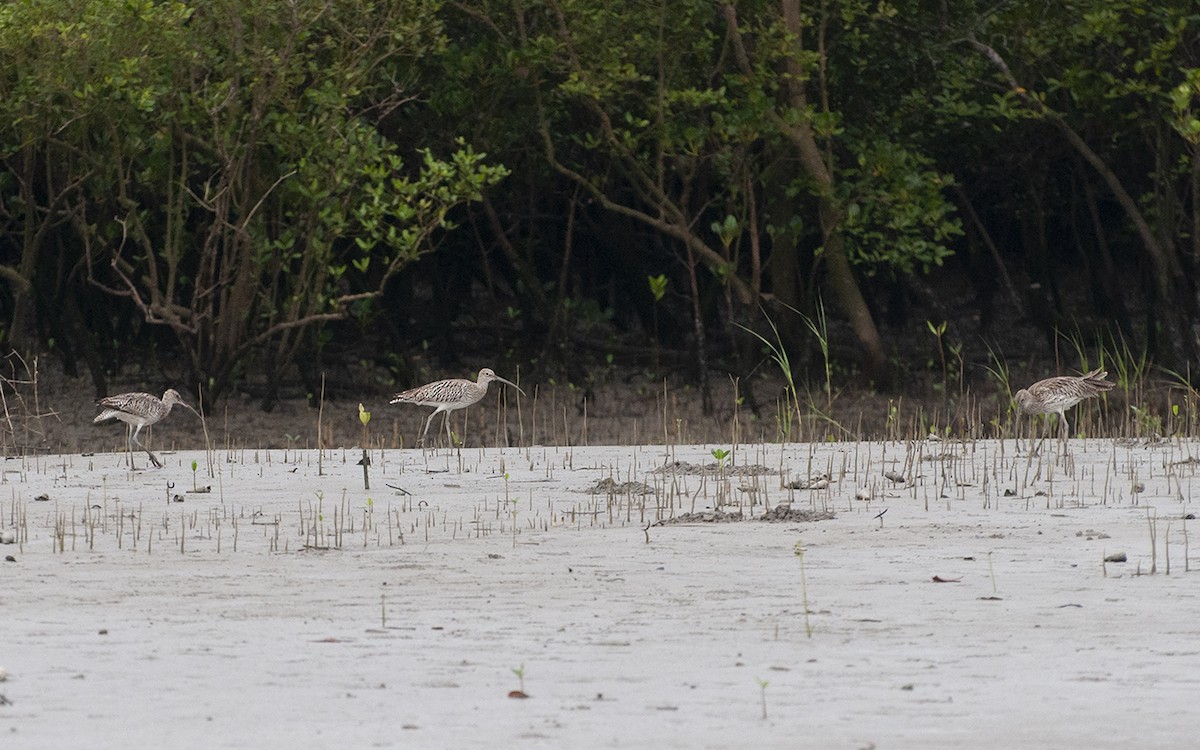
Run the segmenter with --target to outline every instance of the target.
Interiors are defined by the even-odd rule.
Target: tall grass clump
[[[997,401],[997,414],[991,423],[996,432],[997,436],[1003,438],[1006,430],[1005,425],[1009,424],[1016,409],[1009,365],[1003,355],[997,351],[988,343],[989,364],[985,365],[986,370],[996,382],[999,394]]]
[[[785,404],[779,415],[779,429],[781,438],[786,441],[792,434],[794,428],[798,431],[802,426],[802,413],[796,384],[790,358],[778,328],[771,317],[763,310],[764,317],[771,329],[773,340],[769,339],[756,331],[739,323],[735,324],[755,337],[766,347],[784,379],[785,387]]]

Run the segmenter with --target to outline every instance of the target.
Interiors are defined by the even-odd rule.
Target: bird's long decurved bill
[[[510,381],[499,376],[495,376],[495,380],[502,382],[515,388],[524,396],[526,395],[524,391],[518,386],[514,383]]]

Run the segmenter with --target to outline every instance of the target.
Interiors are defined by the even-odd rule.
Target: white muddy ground
[[[1200,552],[1185,554],[1200,443],[1073,441],[1067,457],[1048,445],[1041,459],[1014,456],[1012,442],[750,446],[728,459],[735,468],[761,466],[768,474],[698,472],[716,446],[374,451],[368,492],[354,450],[326,452],[319,471],[315,451],[218,451],[210,479],[204,452],[163,453],[165,469],[128,471],[117,453],[8,460],[0,487],[0,530],[17,538],[0,548],[0,590],[0,747],[7,748],[605,748],[1178,748],[1194,746],[1200,677],[1200,578]],[[750,515],[790,500],[794,510],[833,510],[832,521],[645,524],[713,507],[721,499]],[[787,490],[782,485],[823,471],[832,477],[825,489]],[[1104,556],[1122,552],[1128,562],[1101,564]]]

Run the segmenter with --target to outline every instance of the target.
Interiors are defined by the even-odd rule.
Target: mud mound
[[[608,476],[582,491],[592,494],[631,495],[646,495],[655,493],[655,489],[643,482],[628,481],[624,482],[618,482]]]
[[[652,473],[660,475],[677,474],[701,476],[757,476],[769,474],[776,472],[760,464],[750,465],[724,466],[715,462],[704,464],[699,464],[683,461],[673,461],[655,469]]]
[[[794,509],[786,505],[780,505],[764,514],[748,519],[741,512],[707,511],[700,511],[683,514],[657,522],[655,526],[700,523],[728,523],[749,520],[768,522],[810,522],[831,520],[835,517],[833,511],[804,510]]]

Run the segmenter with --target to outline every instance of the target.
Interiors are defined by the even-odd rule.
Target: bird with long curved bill
[[[515,388],[524,396],[524,391],[517,385],[497,375],[489,368],[484,368],[479,371],[476,382],[465,379],[445,379],[400,392],[391,399],[390,404],[406,403],[435,408],[426,420],[419,443],[423,445],[433,418],[440,413],[444,414],[444,423],[449,446],[453,445],[449,422],[450,412],[468,407],[483,399],[487,392],[489,384],[494,381],[502,382]]]
[[[1061,436],[1065,439],[1069,437],[1069,425],[1065,415],[1066,411],[1086,399],[1098,396],[1113,389],[1115,384],[1106,380],[1107,372],[1098,368],[1081,376],[1061,376],[1048,378],[1037,382],[1025,389],[1019,390],[1015,395],[1015,400],[1018,406],[1017,437],[1019,449],[1019,423],[1021,414],[1032,416],[1041,415],[1057,414],[1061,422]]]
[[[131,471],[133,467],[132,445],[136,444],[145,451],[156,468],[162,468],[163,464],[137,437],[143,428],[159,422],[169,414],[173,406],[177,404],[186,408],[200,417],[199,413],[191,406],[185,402],[175,389],[167,389],[161,399],[151,394],[142,392],[127,393],[101,398],[96,403],[105,409],[93,419],[94,423],[100,423],[112,419],[124,422],[127,426],[127,446]]]

